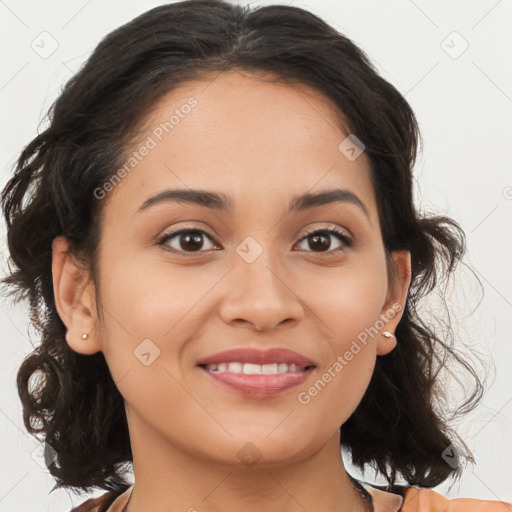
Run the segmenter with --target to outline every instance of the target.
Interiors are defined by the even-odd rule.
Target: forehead
[[[183,84],[160,99],[150,112],[144,116],[125,158],[125,176],[109,195],[109,203],[114,201],[133,213],[140,205],[142,198],[166,188],[190,188],[222,191],[230,196],[243,196],[248,202],[252,200],[266,202],[274,197],[281,200],[309,191],[313,192],[335,186],[354,189],[372,211],[374,196],[369,176],[368,161],[364,153],[351,162],[340,149],[340,145],[350,133],[341,125],[339,112],[331,101],[315,89],[303,84],[285,84],[274,81],[272,76],[235,71],[212,73],[200,80]]]

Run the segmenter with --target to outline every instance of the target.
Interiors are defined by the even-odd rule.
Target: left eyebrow
[[[145,200],[138,210],[138,212],[145,210],[154,205],[164,202],[173,202],[195,204],[207,208],[232,213],[236,202],[230,197],[222,193],[201,190],[185,189],[167,189]],[[370,218],[367,208],[358,196],[349,190],[340,188],[314,193],[307,193],[293,198],[289,206],[289,212],[298,212],[336,202],[353,204],[362,210],[370,220]]]

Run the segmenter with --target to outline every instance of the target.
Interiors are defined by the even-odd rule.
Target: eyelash
[[[324,252],[305,251],[308,252],[312,252],[319,255],[334,256],[338,251],[342,251],[346,248],[352,247],[353,241],[349,236],[335,227],[331,228],[319,229],[308,232],[297,242],[300,243],[312,235],[321,233],[322,234],[330,234],[336,236],[344,244],[336,249]],[[196,228],[188,227],[162,235],[162,237],[158,239],[157,245],[162,246],[171,239],[179,235],[186,233],[198,233],[206,235],[213,243],[212,237],[202,230]],[[201,251],[189,253],[167,247],[163,249],[173,253],[192,257],[206,251]]]

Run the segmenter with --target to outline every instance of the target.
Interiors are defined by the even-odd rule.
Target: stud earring
[[[395,337],[396,340],[396,337],[391,333],[387,331],[383,331],[382,334],[384,337],[389,338]]]
[[[87,333],[83,333],[81,337],[83,340],[87,340],[89,336],[89,334]]]

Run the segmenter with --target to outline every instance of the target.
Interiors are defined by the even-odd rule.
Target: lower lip
[[[279,374],[249,374],[228,372],[209,370],[203,367],[198,367],[206,373],[217,383],[224,387],[240,394],[256,397],[265,397],[278,395],[295,387],[303,383],[308,379],[314,368],[298,371]]]

